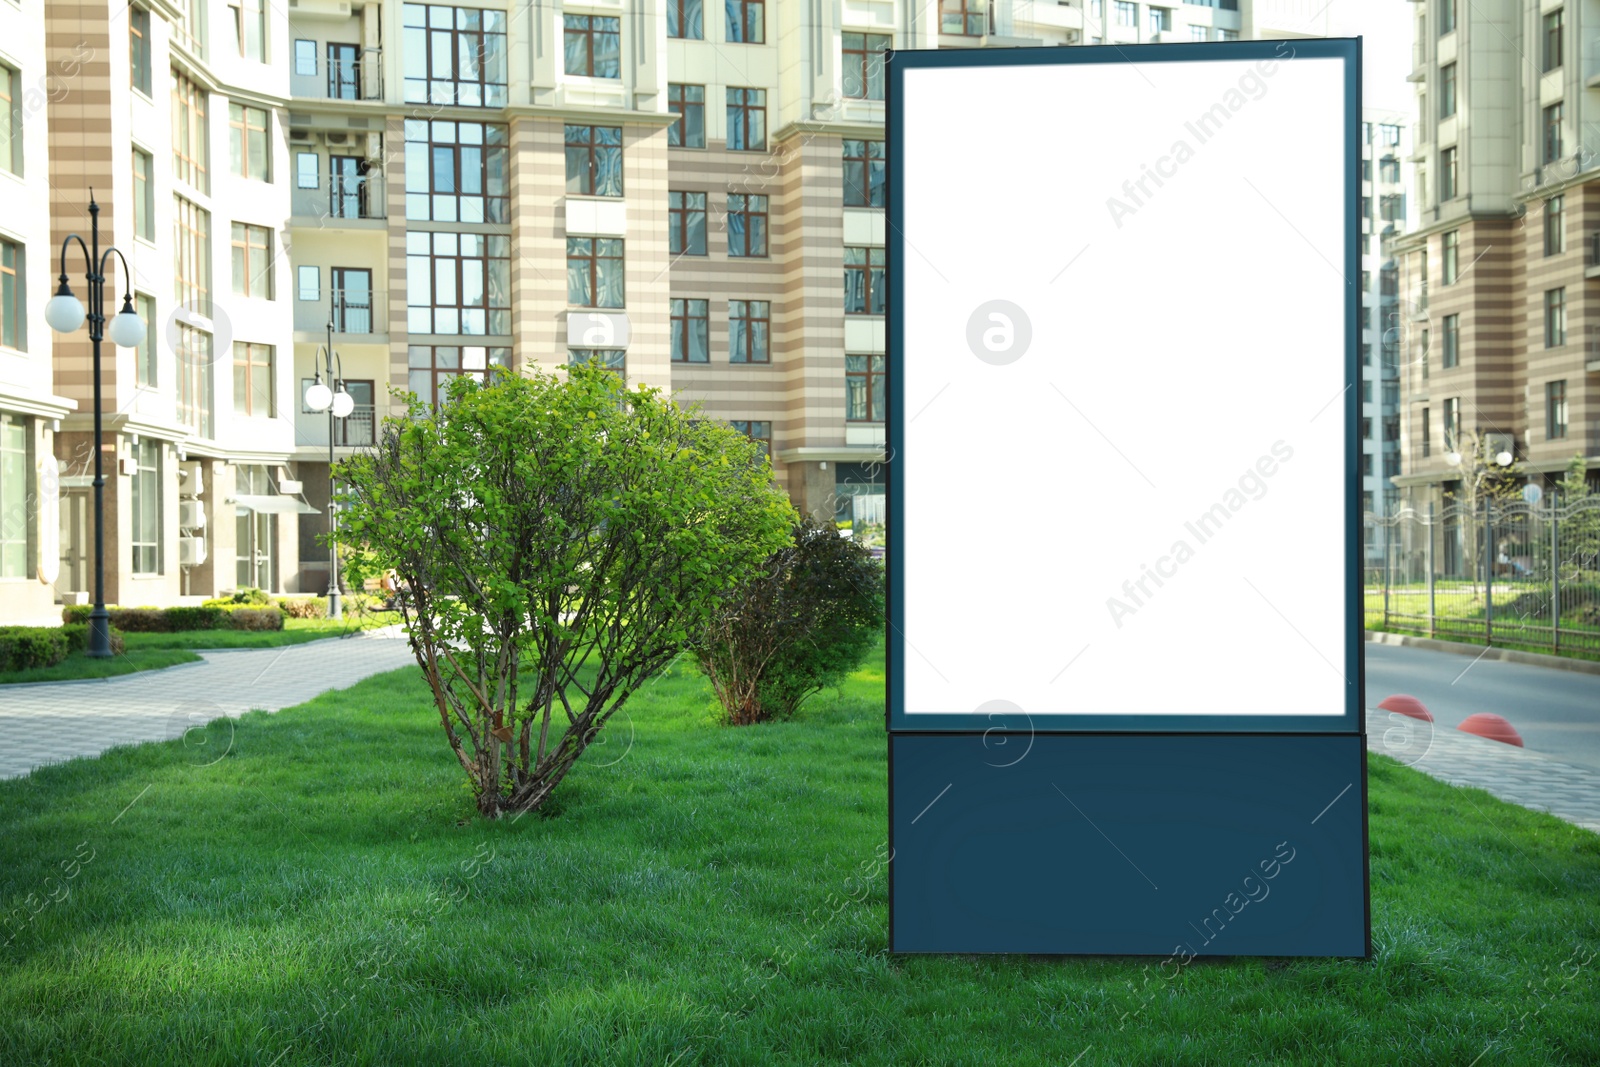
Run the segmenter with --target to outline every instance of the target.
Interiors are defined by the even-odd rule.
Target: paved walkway
[[[40,765],[99,753],[114,745],[179,738],[188,730],[222,716],[238,717],[251,710],[275,711],[302,703],[332,689],[344,689],[371,675],[416,663],[399,625],[274,649],[200,651],[204,662],[98,680],[0,687],[0,778],[21,777]]]
[[[1480,788],[1505,801],[1548,813],[1600,834],[1600,770],[1559,761],[1550,756],[1468,734],[1442,722],[1429,723],[1381,710],[1368,710],[1367,725],[1369,751],[1387,755],[1450,784]]]

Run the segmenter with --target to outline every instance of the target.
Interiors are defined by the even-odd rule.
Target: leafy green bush
[[[770,556],[764,572],[737,589],[696,643],[701,666],[714,686],[729,724],[742,725],[792,715],[807,695],[839,682],[867,656],[876,633],[884,626],[885,596],[883,569],[867,547],[808,517],[793,529],[793,543]]]
[[[165,622],[170,631],[216,630],[228,628],[230,615],[234,613],[228,609],[217,607],[209,607],[203,606],[175,606],[164,609]]]
[[[260,606],[270,605],[273,601],[269,594],[255,587],[244,587],[229,595],[208,600],[204,602],[204,606],[233,606],[237,605]]]
[[[173,628],[164,609],[153,607],[107,609],[113,625],[126,632],[155,633],[172,632]]]
[[[0,628],[0,671],[16,671],[53,666],[65,660],[69,651],[69,640],[60,628],[42,627],[8,626]]]
[[[327,597],[294,597],[292,598],[280,598],[275,601],[276,606],[289,618],[305,619],[314,618],[326,618],[328,613]]]
[[[67,638],[70,652],[82,652],[87,650],[89,627],[87,623],[70,623],[62,626],[61,631]],[[109,634],[111,651],[115,654],[122,654],[125,646],[121,632],[113,627]]]
[[[241,607],[226,613],[232,629],[251,631],[274,631],[283,629],[285,613],[276,607],[270,606],[262,608]]]

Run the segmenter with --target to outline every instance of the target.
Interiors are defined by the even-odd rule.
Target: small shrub
[[[174,606],[164,610],[166,624],[172,632],[184,631],[228,629],[231,610],[220,607],[203,606]]]
[[[793,543],[769,557],[765,572],[736,590],[701,637],[697,648],[701,666],[714,686],[728,724],[741,725],[792,715],[805,698],[822,688],[837,684],[864,659],[884,622],[885,596],[883,571],[867,546],[842,536],[831,526],[806,518],[794,530]]]
[[[253,587],[244,587],[234,592],[228,599],[234,604],[240,604],[254,606],[266,606],[272,604],[272,598],[261,589]]]
[[[61,632],[66,636],[70,652],[83,652],[87,650],[89,625],[85,622],[68,624],[61,626]],[[111,651],[115,654],[121,654],[125,648],[122,633],[114,627],[109,632]]]
[[[0,628],[0,671],[16,671],[53,666],[65,660],[69,651],[69,639],[60,628],[42,627],[8,626]]]
[[[112,624],[125,632],[154,633],[173,632],[165,610],[151,607],[108,609]]]
[[[232,629],[251,631],[276,631],[284,628],[285,613],[277,607],[270,606],[262,608],[241,607],[227,613]]]
[[[69,605],[64,607],[62,613],[63,624],[87,623],[93,610],[93,605]]]
[[[296,597],[294,598],[280,598],[275,601],[276,605],[287,617],[301,619],[326,618],[328,611],[326,597]]]

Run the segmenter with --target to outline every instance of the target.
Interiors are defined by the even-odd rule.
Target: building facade
[[[35,209],[0,207],[0,234],[26,251],[27,300],[42,308],[54,247],[87,227],[88,189],[99,201],[102,240],[124,251],[150,337],[138,350],[104,346],[108,603],[159,604],[253,585],[279,592],[325,591],[330,462],[364,446],[407,390],[432,401],[455,375],[595,360],[634,382],[661,386],[764,443],[777,479],[804,511],[881,522],[885,384],[884,49],[1043,46],[1301,36],[1325,32],[1325,7],[1299,2],[1153,5],[1112,0],[1046,4],[1024,0],[852,0],[820,8],[768,0],[591,0],[585,4],[371,0],[148,0],[63,3],[19,13],[0,0],[0,16],[31,23],[8,37],[19,78],[61,73],[45,106],[22,125],[35,166],[23,180]],[[87,335],[54,336],[23,309],[30,376],[0,377],[0,411],[18,408],[32,455],[53,455],[61,469],[59,540],[24,552],[60,556],[59,575],[0,608],[0,622],[53,613],[53,601],[84,597],[91,578],[92,383]],[[339,420],[304,403],[307,386],[333,375],[355,402]]]
[[[1533,482],[1557,479],[1575,454],[1584,456],[1592,485],[1600,468],[1600,159],[1595,155],[1595,70],[1600,69],[1600,41],[1586,31],[1587,8],[1566,2],[1468,4],[1458,0],[1417,2],[1413,70],[1418,105],[1411,158],[1416,173],[1416,227],[1396,244],[1406,321],[1401,424],[1402,473],[1394,482],[1414,506],[1439,505],[1461,490],[1463,444],[1475,439],[1494,456],[1508,451]]]
[[[1362,124],[1362,180],[1360,245],[1362,306],[1361,318],[1361,467],[1363,511],[1381,520],[1398,508],[1399,490],[1389,480],[1400,474],[1400,380],[1405,322],[1399,295],[1399,268],[1393,248],[1407,229],[1410,175],[1403,161],[1409,154],[1409,128],[1403,114],[1369,109]],[[1369,563],[1384,559],[1385,526],[1371,526],[1365,549]]]

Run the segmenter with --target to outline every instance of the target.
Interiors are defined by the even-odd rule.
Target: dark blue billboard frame
[[[1360,495],[1360,458],[1359,261],[1361,50],[1359,38],[1044,48],[893,51],[887,64],[887,349],[889,373],[886,446],[888,627],[886,686],[889,805],[889,949],[897,953],[1022,952],[1041,955],[1254,956],[1371,957]],[[1340,715],[1051,714],[1006,716],[966,712],[912,712],[904,707],[904,551],[907,534],[897,482],[910,457],[904,451],[904,321],[901,314],[904,252],[903,76],[906,68],[981,68],[1032,65],[1288,60],[1300,57],[1341,60],[1344,79],[1344,462],[1345,693]],[[1277,882],[1277,904],[1223,930],[1238,911],[1213,906],[1231,872],[1249,871],[1259,890],[1267,861],[1251,866],[1263,844],[1280,838],[1272,855],[1304,848],[1312,867],[1295,868],[1300,884]],[[1271,787],[1259,797],[1240,792],[1239,781],[1254,778]],[[1205,848],[1195,848],[1198,821],[1215,818]],[[1171,773],[1148,785],[1152,767]],[[1226,901],[1245,905],[1230,888]]]
[[[1309,39],[1042,48],[943,49],[892,51],[886,65],[887,361],[889,370],[886,441],[888,635],[886,689],[886,726],[891,731],[1052,733],[1104,731],[1162,733],[1195,732],[1363,734],[1364,730],[1364,608],[1361,584],[1362,544],[1359,329],[1357,325],[1361,295],[1353,280],[1360,277],[1359,240],[1361,77],[1360,38]],[[901,208],[905,170],[902,157],[904,70],[1088,64],[1148,64],[1221,60],[1290,61],[1298,57],[1339,59],[1344,64],[1345,144],[1345,322],[1345,535],[1343,559],[1347,589],[1345,615],[1344,711],[1339,715],[1240,715],[1056,713],[1018,721],[972,712],[915,712],[904,707],[904,542],[903,502],[897,490],[898,472],[915,459],[904,452],[904,321],[899,311],[905,238]]]

